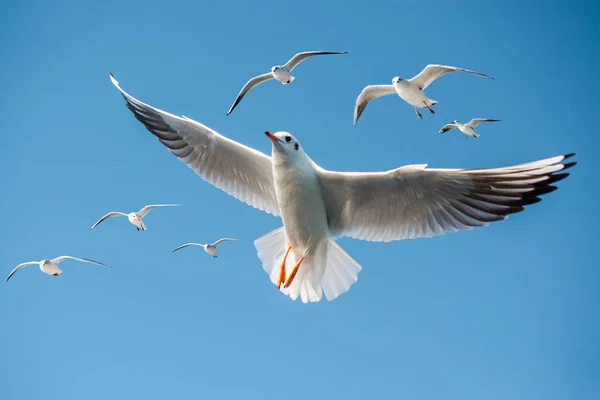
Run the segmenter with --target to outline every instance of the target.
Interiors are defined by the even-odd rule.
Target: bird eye
[[[291,135],[290,137],[289,135],[285,137],[285,141],[288,142],[292,141],[291,140]]]

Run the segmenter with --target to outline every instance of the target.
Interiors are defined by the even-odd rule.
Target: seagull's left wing
[[[158,207],[165,207],[176,206],[180,206],[180,204],[156,204],[154,205],[147,205],[142,208],[138,213],[142,218],[152,209]]]
[[[468,229],[504,219],[510,214],[522,211],[525,206],[540,201],[539,196],[557,189],[552,184],[567,177],[569,173],[558,173],[576,164],[563,162],[574,154],[569,154],[513,166],[485,169],[427,169],[425,165],[410,165],[386,172],[366,173],[349,173],[333,172],[319,169],[320,186],[326,207],[330,233],[336,236],[345,236],[372,241],[389,241],[438,235],[448,232]]]
[[[495,79],[492,77],[482,73],[461,68],[450,66],[446,66],[440,65],[432,64],[426,66],[419,74],[408,80],[413,83],[415,83],[422,91],[428,86],[435,80],[445,74],[451,72],[459,71],[464,72],[491,79]]]
[[[187,243],[180,246],[179,246],[170,252],[172,253],[181,249],[186,248],[184,247],[195,246],[201,247],[205,246],[203,244],[195,243],[191,242],[193,243]]]
[[[290,72],[299,64],[306,59],[313,56],[323,55],[346,54],[348,52],[339,52],[317,51],[310,51],[298,53],[291,58],[283,67],[287,69]]]
[[[19,270],[27,266],[34,265],[38,265],[41,263],[37,262],[28,262],[20,264],[18,266],[14,268],[5,280],[5,283]]]
[[[82,262],[89,263],[101,266],[107,266],[104,264],[90,259],[84,258],[80,258],[69,256],[61,256],[55,258],[51,260],[50,261],[57,264],[65,260],[70,259]]]
[[[486,122],[500,122],[500,120],[492,119],[486,119],[476,118],[474,119],[473,119],[468,123],[465,125],[475,129],[479,124]]]
[[[135,117],[175,155],[197,173],[201,178],[243,202],[273,215],[279,215],[279,208],[276,198],[270,157],[258,151],[227,138],[204,125],[185,117],[178,117],[145,104],[131,96],[121,89],[118,83],[111,74],[111,80],[126,100],[128,108],[134,113]]]
[[[450,130],[457,128],[457,124],[456,126],[454,123],[450,123],[445,125],[439,130],[439,132],[437,133],[442,134]]]

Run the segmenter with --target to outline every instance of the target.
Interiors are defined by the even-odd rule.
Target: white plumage
[[[387,241],[430,236],[466,229],[505,219],[509,214],[522,211],[524,206],[540,201],[539,196],[557,189],[551,185],[569,175],[562,172],[576,163],[564,163],[572,154],[506,167],[486,169],[429,169],[424,165],[409,165],[388,171],[367,173],[334,172],[323,169],[310,159],[296,138],[287,132],[265,133],[273,143],[271,157],[227,138],[202,124],[185,117],[178,117],[145,104],[123,91],[111,74],[112,82],[122,93],[130,110],[169,150],[205,180],[229,194],[252,206],[282,218],[284,226],[254,241],[258,256],[270,278],[284,293],[293,299],[300,297],[303,302],[318,302],[324,294],[329,301],[348,290],[357,279],[361,266],[335,243],[331,237],[344,236],[373,241]]]

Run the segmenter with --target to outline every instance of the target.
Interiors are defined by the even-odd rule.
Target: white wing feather
[[[431,236],[486,225],[490,222],[505,219],[509,214],[522,211],[524,206],[540,201],[539,196],[557,189],[551,184],[567,177],[569,173],[557,173],[577,163],[561,163],[574,154],[570,154],[508,167],[472,170],[450,169],[427,169],[425,165],[410,165],[386,172],[366,173],[346,173],[326,171],[322,169],[318,171],[331,234],[372,241],[388,241]]]
[[[128,107],[141,122],[177,157],[191,168],[206,181],[236,198],[254,207],[276,216],[280,214],[276,198],[270,157],[258,151],[227,138],[206,126],[185,117],[178,117],[145,104],[131,96],[121,89],[111,73],[111,80],[126,100]]]

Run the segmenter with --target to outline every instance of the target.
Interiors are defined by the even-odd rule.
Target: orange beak
[[[274,134],[268,131],[266,131],[265,134],[271,141],[275,143],[280,142],[281,142]]]

